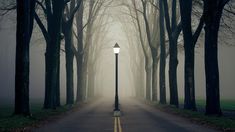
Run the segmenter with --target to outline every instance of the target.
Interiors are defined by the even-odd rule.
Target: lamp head
[[[120,52],[120,46],[116,43],[113,48],[114,53],[117,54]]]

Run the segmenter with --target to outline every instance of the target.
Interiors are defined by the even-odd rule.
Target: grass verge
[[[198,124],[207,126],[220,130],[227,132],[235,132],[235,119],[231,117],[227,117],[221,116],[222,117],[214,116],[207,116],[203,113],[195,111],[186,110],[177,108],[173,106],[167,105],[161,105],[156,103],[152,103],[152,105],[162,111],[176,115],[186,118],[193,122]]]
[[[12,132],[10,131],[16,132],[21,131],[19,132],[26,131],[30,131],[33,127],[37,127],[49,121],[49,120],[53,120],[56,119],[65,114],[69,111],[71,111],[76,108],[77,108],[77,105],[72,106],[66,106],[66,105],[56,108],[58,109],[53,110],[49,109],[51,110],[42,109],[42,105],[38,104],[35,104],[31,106],[31,112],[32,116],[28,116],[28,117],[16,115],[12,115],[12,107],[7,106],[0,109],[0,131],[7,132]]]
[[[235,111],[235,100],[229,99],[231,100],[227,99],[223,99],[220,101],[221,109],[224,110],[231,111]],[[204,99],[197,99],[196,102],[197,107],[200,108],[205,108],[206,104],[206,100]],[[179,99],[179,103],[182,104],[184,104],[184,100],[183,99]]]

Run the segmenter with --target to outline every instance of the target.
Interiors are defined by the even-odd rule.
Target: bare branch
[[[169,39],[171,40],[172,35],[171,37],[172,31],[170,21],[169,13],[168,10],[169,10],[168,7],[168,2],[165,0],[163,1],[163,5],[165,13],[164,12],[165,16],[165,22],[166,20],[165,24],[166,22],[166,27],[168,34]]]
[[[224,10],[229,13],[233,15],[235,15],[235,12],[232,11],[225,8]]]
[[[204,15],[203,15],[200,20],[199,24],[194,34],[193,35],[193,44],[195,45],[200,35],[202,28],[203,30],[204,22]]]
[[[172,36],[178,38],[178,35],[179,37],[181,30],[182,32],[182,25],[181,21],[180,21],[173,33]]]
[[[122,14],[132,17],[134,19],[138,19],[136,17],[131,14],[127,13],[126,14],[123,10],[122,12],[121,10]]]
[[[76,35],[76,33],[73,29],[73,33],[78,40],[78,37],[82,34],[84,29],[88,24],[90,22],[88,22],[82,27],[81,31],[79,31]]]
[[[14,10],[18,7],[15,5],[11,5],[13,6],[9,6],[2,8],[0,8],[0,10],[6,11],[7,9],[7,11],[12,10]]]
[[[148,1],[149,3],[157,9],[159,10],[159,7],[152,2],[154,1]]]
[[[0,16],[3,16],[7,14],[11,11],[16,9],[17,8],[16,4],[11,4],[9,5],[5,6],[7,7],[0,8],[1,12],[2,11],[4,12],[0,13]]]
[[[45,15],[47,14],[46,8],[43,6],[42,2],[40,2],[37,0],[36,1],[36,2],[42,9]]]
[[[223,7],[231,0],[221,0],[221,6]]]
[[[46,41],[49,41],[49,36],[47,31],[44,25],[40,19],[36,12],[35,13],[34,17],[37,23],[41,30]]]
[[[76,0],[78,1],[75,8],[74,8],[70,14],[70,15],[68,19],[68,21],[71,21],[73,18],[75,14],[79,8],[82,2],[82,0]]]

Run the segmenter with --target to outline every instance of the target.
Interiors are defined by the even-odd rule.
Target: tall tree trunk
[[[45,64],[46,70],[45,85],[45,89],[46,87],[45,93],[44,108],[47,109],[51,108],[55,109],[56,107],[60,105],[59,94],[60,87],[59,85],[60,63],[60,51],[61,27],[62,13],[64,5],[64,1],[60,0],[51,4],[49,0],[45,1],[50,3],[48,4],[47,2],[47,7],[52,6],[52,9],[48,8],[48,14],[49,14],[47,18],[48,20],[48,34],[50,39],[47,42],[47,44],[45,56],[46,63]],[[51,9],[53,10],[51,13]]]
[[[83,57],[81,53],[80,55],[76,57],[77,71],[77,93],[76,102],[80,102],[84,100],[83,99],[84,91],[82,87],[82,61]]]
[[[170,55],[169,70],[170,90],[171,88],[170,97],[170,104],[174,105],[178,107],[178,91],[177,78],[177,74],[178,58],[178,49],[177,44],[178,36],[173,36],[172,39],[172,41],[170,41],[170,49],[169,47]],[[176,18],[176,14],[177,4],[176,0],[172,0],[172,27],[171,25],[172,31],[175,31],[177,27]]]
[[[220,93],[219,86],[220,88],[219,77],[218,56],[218,33],[220,25],[220,20],[222,15],[222,11],[225,5],[221,5],[217,4],[220,2],[215,2],[211,0],[208,0],[204,2],[205,14],[206,14],[205,19],[205,63],[206,83],[206,114],[209,115],[220,115],[222,114],[220,106]]]
[[[169,78],[169,82],[170,100],[170,104],[175,106],[178,107],[178,96],[177,79],[177,73],[178,59],[177,55],[178,53],[177,42],[179,34],[181,30],[179,24],[177,27],[176,22],[176,0],[173,0],[172,3],[172,22],[170,25],[170,20],[168,8],[168,2],[164,0],[163,2],[164,8],[165,22],[168,35],[169,41],[169,55],[170,53],[169,62],[169,74],[168,72]]]
[[[166,92],[165,75],[166,59],[166,51],[165,40],[165,36],[164,19],[164,12],[162,0],[160,0],[159,3],[159,19],[160,35],[160,67],[159,80],[160,96],[160,103],[162,104],[166,104]]]
[[[86,100],[87,99],[88,87],[88,80],[89,82],[88,77],[88,60],[89,56],[88,58],[88,52],[84,52],[84,56],[82,66],[83,70],[82,71],[82,88],[84,93],[83,94],[83,100]],[[88,50],[89,52],[89,49]]]
[[[147,100],[151,100],[151,89],[152,75],[152,68],[148,68],[147,70],[146,68],[146,98]]]
[[[29,46],[33,28],[34,15],[35,5],[35,1],[33,0],[25,0],[23,1],[17,0],[17,22],[16,41],[16,45],[15,76],[15,107],[14,114],[30,115],[29,100],[29,71],[30,67],[29,64],[30,58],[29,56],[30,46]]]
[[[178,52],[177,47],[177,40],[173,39],[175,40],[170,41],[169,54],[170,52],[169,67],[169,79],[170,95],[170,104],[173,105],[177,106],[178,108],[178,96],[177,79],[177,68],[178,64],[177,53]]]
[[[73,41],[73,25],[74,15],[73,11],[78,8],[76,7],[75,6],[75,0],[72,0],[70,4],[65,6],[62,22],[62,31],[64,35],[65,39],[65,51],[66,69],[66,104],[69,105],[73,104],[74,102],[74,80],[73,75],[74,77],[73,66],[74,55],[73,48],[74,48]],[[79,4],[78,2],[77,4]]]
[[[155,59],[157,56],[157,51],[155,47],[154,48],[151,40],[151,35],[149,23],[147,17],[147,2],[143,0],[141,0],[143,8],[143,15],[145,26],[147,38],[148,43],[151,50],[152,63],[151,68],[152,76],[151,81],[152,87],[151,85],[152,93],[152,94],[156,100],[157,94],[157,90],[154,83],[155,79],[155,75],[154,77],[156,69],[154,69],[154,62],[156,66],[157,64],[155,63]],[[149,94],[151,95],[151,90],[149,90],[150,93]],[[151,97],[149,98],[151,101]],[[148,94],[148,93],[146,94],[147,96]]]
[[[58,61],[58,71],[56,77],[57,75],[56,84],[56,89],[55,94],[56,92],[55,99],[55,105],[56,107],[60,107],[61,103],[60,105],[60,56],[57,57]],[[60,50],[58,51],[59,53],[57,54],[60,54]],[[59,45],[59,49],[62,49],[60,47]]]
[[[157,74],[158,64],[157,57],[154,57],[153,60],[153,64],[152,79],[152,99],[153,101],[157,101],[158,100],[157,97]]]
[[[92,44],[92,30],[94,19],[91,18],[95,16],[92,16],[93,14],[94,9],[93,8],[95,4],[95,1],[94,0],[90,0],[89,3],[88,20],[86,34],[85,45],[84,52],[84,56],[83,67],[82,65],[83,69],[83,82],[82,86],[86,92],[86,94],[83,94],[87,96],[85,97],[87,100],[88,92],[89,92],[88,88],[89,80],[88,81],[89,76],[88,72],[89,68],[88,70],[90,51]]]
[[[140,90],[141,98],[143,98],[144,100],[145,94],[144,95],[145,91],[144,93],[145,89],[146,84],[145,86],[144,84],[145,80],[144,78],[144,75],[146,75],[146,71],[145,70],[141,70],[143,71],[139,74],[142,75],[140,77],[140,81],[142,85],[140,85]]]
[[[195,46],[193,42],[192,28],[191,23],[192,2],[192,0],[185,1],[181,0],[180,1],[180,5],[181,19],[183,30],[184,45],[185,55],[185,64],[184,71],[185,89],[185,93],[184,108],[187,109],[196,110],[195,95],[195,87],[194,70],[195,50],[194,52]]]
[[[84,6],[83,8],[83,3],[82,1],[81,6],[78,13],[77,14],[76,18],[77,28],[77,52],[75,56],[76,56],[77,72],[77,93],[76,102],[79,102],[83,100],[84,91],[82,87],[82,75],[83,67],[82,69],[83,63],[82,65],[83,61],[83,14]]]
[[[59,53],[60,47],[58,41],[56,43],[56,40],[53,40],[48,44],[45,56],[46,62],[46,79],[45,77],[46,85],[46,90],[44,104],[44,108],[51,108],[55,109],[58,104],[58,100],[59,84],[58,85],[59,77]],[[53,38],[59,37],[55,34],[51,36],[56,36]],[[58,32],[60,32],[59,30]]]
[[[73,43],[72,28],[73,23],[73,19],[71,19],[71,20],[67,22],[63,22],[63,31],[65,38],[65,47],[66,63],[66,104],[73,104],[74,102],[74,92],[73,73],[73,64],[74,54],[72,50]]]
[[[186,41],[187,37],[185,40],[185,47],[184,45],[185,53],[185,68],[184,66],[185,72],[184,70],[185,78],[185,93],[184,108],[187,109],[196,110],[195,93],[195,87],[194,70],[194,65],[195,59],[194,54],[195,56],[194,46],[190,45],[189,45],[191,40]]]
[[[143,93],[143,97],[146,96],[144,97],[148,100],[152,99],[151,98],[150,96],[151,86],[151,69],[148,67],[152,67],[150,66],[152,65],[150,59],[151,61],[151,57],[150,57],[147,52],[147,48],[144,44],[143,35],[141,29],[140,19],[138,14],[136,2],[135,0],[132,0],[132,2],[134,6],[135,10],[135,14],[138,28],[140,41],[144,54],[145,62],[145,71],[146,77],[145,81],[146,85],[145,83],[146,87],[145,85],[146,92],[145,90],[145,95]]]

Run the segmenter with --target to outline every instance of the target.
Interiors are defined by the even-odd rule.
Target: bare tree
[[[181,21],[182,22],[183,34],[184,41],[185,61],[185,65],[184,69],[185,75],[185,93],[184,108],[187,109],[196,110],[195,93],[195,88],[194,69],[194,64],[195,56],[194,58],[195,53],[194,48],[195,50],[195,45],[203,27],[204,23],[204,16],[202,15],[199,23],[197,28],[194,33],[193,35],[192,30],[192,22],[191,18],[192,14],[192,0],[184,1],[180,0]]]
[[[73,28],[72,28],[74,20],[74,17],[80,6],[82,2],[82,0],[76,0],[78,1],[72,0],[71,0],[70,4],[65,6],[64,15],[63,14],[62,25],[62,31],[64,35],[65,39],[65,45],[66,63],[66,94],[66,104],[73,104],[74,102],[74,93],[73,72],[73,67],[74,53],[72,47],[73,49]]]
[[[83,49],[83,30],[85,26],[83,24],[83,16],[84,6],[82,1],[81,6],[78,12],[77,11],[76,20],[76,27],[77,31],[76,29],[77,35],[76,34],[77,44],[77,50],[74,46],[73,50],[74,54],[75,54],[77,70],[77,93],[76,102],[79,102],[83,100],[85,95],[85,93],[82,87],[82,77],[83,55],[84,54]]]
[[[220,88],[219,77],[218,56],[218,34],[220,26],[221,17],[225,6],[229,1],[230,0],[205,0],[204,3],[205,24],[205,63],[206,83],[206,114],[209,115],[220,115],[222,114],[220,106],[220,93],[219,88]]]
[[[57,0],[56,2],[53,0],[45,0],[45,2],[41,1],[37,1],[37,3],[42,9],[46,17],[47,27],[44,25],[42,21],[37,14],[36,12],[35,17],[35,19],[42,32],[46,42],[45,64],[46,75],[45,76],[45,93],[44,108],[47,109],[53,108],[54,109],[58,106],[60,106],[60,80],[59,82],[60,74],[60,49],[61,33],[61,29],[62,13],[64,9],[64,5],[68,2],[67,1],[61,0]]]
[[[177,72],[178,60],[177,53],[178,55],[177,42],[178,38],[182,28],[181,22],[180,21],[177,25],[177,18],[176,14],[177,6],[177,2],[176,0],[172,0],[171,4],[172,8],[170,9],[172,10],[171,15],[171,20],[170,22],[169,8],[168,1],[164,0],[163,3],[164,6],[165,20],[166,27],[169,41],[169,56],[170,54],[169,63],[169,78],[170,96],[170,104],[174,105],[178,107],[179,102],[178,101],[178,97],[177,78]]]
[[[166,59],[166,49],[165,40],[165,36],[164,15],[163,0],[159,0],[159,19],[160,35],[160,66],[159,81],[160,97],[160,103],[162,104],[166,104],[166,88],[165,75]]]
[[[14,114],[17,114],[30,115],[29,98],[29,68],[30,70],[29,63],[29,54],[30,48],[29,50],[30,40],[32,35],[34,16],[35,4],[35,0],[28,0],[20,1],[22,0],[17,0],[17,21],[16,42],[16,58],[15,63],[16,61],[15,68],[15,109]]]
[[[76,31],[73,31],[74,36],[75,36],[77,41],[77,45],[71,45],[73,46],[72,49],[75,56],[77,69],[77,94],[76,101],[77,103],[83,100],[83,96],[85,95],[82,86],[82,73],[83,53],[83,29],[84,29],[86,25],[84,27],[83,23],[83,19],[84,3],[83,0],[78,11],[76,15]]]
[[[135,15],[136,19],[139,32],[140,43],[142,47],[144,53],[145,59],[145,63],[146,79],[146,99],[150,100],[151,98],[150,94],[151,88],[151,71],[150,69],[152,65],[151,57],[148,53],[148,48],[150,48],[146,46],[144,40],[144,34],[142,30],[141,21],[140,17],[139,17],[137,5],[135,0],[132,0],[132,3],[134,7],[135,13]]]
[[[94,35],[92,31],[93,31],[95,22],[96,21],[98,17],[100,12],[102,11],[102,7],[106,6],[104,5],[108,5],[113,1],[111,0],[92,0],[88,2],[89,7],[88,12],[88,16],[86,29],[84,49],[84,53],[83,60],[84,58],[83,67],[83,78],[82,87],[83,87],[85,91],[86,89],[88,94],[87,94],[86,98],[89,97],[93,97],[94,95],[94,91],[93,87],[88,86],[92,84],[88,83],[89,79],[89,73],[91,78],[91,74],[89,72],[89,64],[88,66],[90,59],[90,51],[93,44],[93,35]]]
[[[157,70],[157,47],[155,46],[154,45],[155,42],[152,41],[152,37],[151,32],[150,25],[147,15],[148,15],[147,12],[147,1],[145,0],[141,0],[142,5],[143,9],[143,10],[142,14],[144,19],[145,29],[147,37],[147,41],[149,45],[151,53],[152,59],[152,63],[153,61],[151,70],[152,72],[152,96],[153,100],[157,101],[157,93],[155,81],[156,81],[155,75]]]

